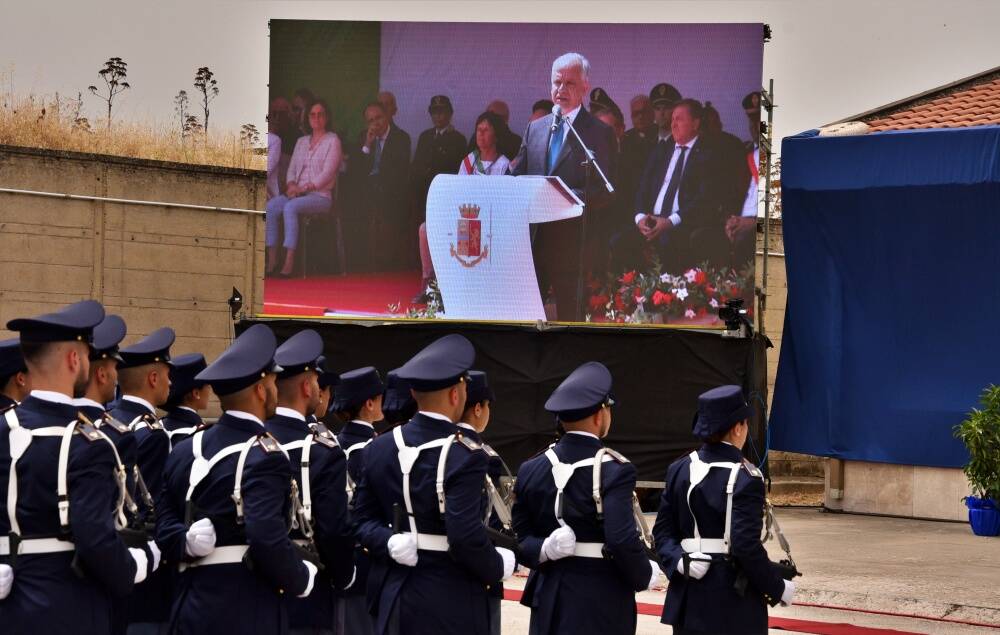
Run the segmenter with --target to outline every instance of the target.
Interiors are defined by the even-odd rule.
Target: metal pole
[[[766,302],[768,291],[768,263],[770,252],[771,196],[771,162],[773,131],[773,111],[774,107],[773,94],[773,79],[771,79],[762,104],[766,105],[767,115],[767,128],[764,142],[760,145],[764,159],[764,207],[765,215],[762,273],[762,282],[758,306],[758,331],[762,336],[766,334],[765,324]]]

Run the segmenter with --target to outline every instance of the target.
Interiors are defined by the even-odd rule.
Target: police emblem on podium
[[[459,208],[459,218],[457,222],[457,248],[455,243],[450,244],[450,254],[465,267],[473,267],[489,257],[490,240],[491,236],[487,235],[484,243],[482,228],[482,222],[479,217],[481,209],[479,205],[471,204],[461,204]]]

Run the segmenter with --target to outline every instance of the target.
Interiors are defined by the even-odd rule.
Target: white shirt
[[[381,135],[374,138],[372,142],[380,141],[384,151],[384,145],[390,131],[391,131],[392,125],[391,123],[386,129],[385,133]],[[362,147],[362,151],[366,154],[372,153],[372,148],[366,145]]]
[[[146,408],[150,413],[155,415],[156,411],[154,406],[146,400],[140,397],[132,395],[123,395],[122,398],[123,401],[128,401],[139,404]]]
[[[177,409],[181,410],[185,410],[195,414],[198,414],[196,410],[192,408],[185,406],[177,406],[176,410]]]
[[[299,412],[293,409],[282,406],[277,407],[275,412],[276,416],[283,416],[296,419],[300,421],[305,422],[305,416]]]
[[[78,398],[74,400],[74,405],[78,407],[94,407],[99,408],[103,411],[105,409],[103,405],[91,399],[87,398]]]
[[[663,215],[664,207],[667,203],[664,199],[672,177],[681,155],[681,148],[687,148],[685,155],[685,164],[682,168],[682,172],[690,158],[690,154],[699,137],[695,137],[685,144],[675,144],[671,158],[666,171],[664,179],[653,209],[652,213],[658,216]],[[674,194],[673,201],[669,202],[670,210],[668,218],[675,227],[681,223],[679,212],[679,202],[680,186]],[[646,214],[640,213],[635,215],[635,223],[638,224]]]
[[[243,411],[233,410],[228,410],[224,413],[237,418],[254,422],[261,426],[263,429],[264,425],[260,418],[252,414]]]
[[[461,428],[467,429],[478,434],[478,433],[473,426],[467,423],[463,422],[460,422],[456,424],[456,425]]]
[[[365,426],[366,426],[374,430],[374,426],[370,423],[359,419],[355,419],[350,422],[353,423],[359,424]]]
[[[475,175],[480,176],[501,175],[505,175],[509,167],[511,161],[504,155],[500,154],[494,161],[480,160],[485,172],[481,173],[476,170],[474,153],[470,153],[460,164],[457,175]],[[467,168],[466,161],[473,166],[471,171]]]
[[[562,115],[562,118],[568,120],[569,124],[574,124],[577,116],[582,108],[582,104],[571,111]],[[566,137],[569,133],[569,126],[563,125],[562,127],[563,139],[563,143],[565,143]]]
[[[600,441],[600,438],[596,435],[588,432],[580,431],[568,431],[567,434],[572,434],[579,435],[592,438]]]
[[[43,390],[31,390],[30,395],[38,399],[55,403],[72,406],[76,406],[74,399],[65,394],[53,391]]]
[[[453,423],[450,418],[442,414],[434,412],[420,410],[419,414],[435,419],[445,421],[449,423]]]
[[[747,193],[742,210],[741,217],[758,217],[758,182],[751,173],[751,177]],[[754,164],[759,166],[759,147],[755,147],[753,153],[753,158]]]

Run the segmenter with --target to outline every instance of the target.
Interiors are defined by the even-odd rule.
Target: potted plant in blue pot
[[[969,512],[969,521],[974,534],[982,536],[1000,536],[1000,386],[992,385],[984,390],[981,399],[982,409],[973,409],[966,419],[955,427],[955,436],[962,440],[969,452],[969,462],[962,468],[975,494],[964,499]]]

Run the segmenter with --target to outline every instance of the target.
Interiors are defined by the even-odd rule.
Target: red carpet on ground
[[[841,623],[835,623],[777,617],[771,616],[769,620],[769,628],[774,629],[819,635],[921,635],[917,633],[889,629],[872,628]],[[662,605],[646,603],[637,603],[637,614],[659,617],[662,613]],[[522,591],[515,589],[504,589],[504,599],[510,601],[519,601],[522,595]]]
[[[264,284],[264,313],[271,315],[321,316],[329,312],[348,315],[391,317],[388,305],[399,304],[398,313],[403,315],[412,305],[410,301],[420,290],[420,273],[415,271],[298,278],[266,278]]]

